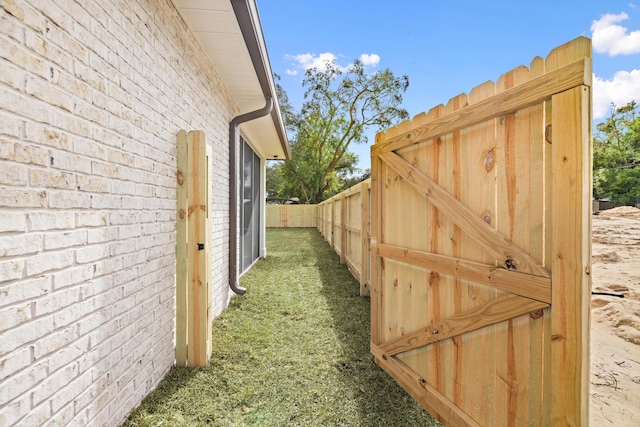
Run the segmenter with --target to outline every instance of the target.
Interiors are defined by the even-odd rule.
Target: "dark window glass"
[[[242,181],[240,203],[241,203],[240,210],[241,234],[240,238],[241,246],[240,250],[242,263],[241,270],[245,271],[253,262],[259,258],[260,238],[260,202],[259,198],[260,190],[260,159],[243,139],[241,152],[242,162]]]

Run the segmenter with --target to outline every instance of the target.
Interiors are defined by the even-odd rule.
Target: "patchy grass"
[[[208,368],[193,370],[175,367],[161,383],[130,416],[124,426],[432,426],[439,425],[383,371],[375,365],[369,351],[369,298],[359,297],[359,285],[315,229],[267,229],[268,255],[243,276],[240,284],[249,290],[245,296],[232,298],[231,306],[213,323],[213,354]]]

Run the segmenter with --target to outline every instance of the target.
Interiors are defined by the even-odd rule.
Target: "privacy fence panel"
[[[347,265],[354,277],[360,282],[360,295],[369,295],[370,278],[369,219],[370,214],[369,205],[371,180],[368,179],[317,205],[318,219],[318,229],[324,237],[331,245],[334,251],[340,255],[341,262]]]
[[[591,167],[591,40],[581,37],[554,50],[544,59],[536,57],[528,67],[522,66],[503,74],[496,83],[487,82],[386,132],[378,134],[372,150],[371,219],[371,347],[377,363],[446,426],[587,425],[588,419]]]
[[[317,227],[317,205],[291,204],[292,205],[272,204],[266,205],[266,227],[284,228],[297,227]]]

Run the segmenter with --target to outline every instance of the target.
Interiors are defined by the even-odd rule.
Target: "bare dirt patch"
[[[591,389],[590,424],[600,426],[640,426],[640,209],[629,207],[621,207],[601,212],[593,217],[592,240],[592,291],[603,295],[592,295],[591,310]]]

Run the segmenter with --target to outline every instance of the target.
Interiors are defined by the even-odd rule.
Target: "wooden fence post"
[[[589,344],[591,284],[590,275],[591,249],[590,245],[591,225],[591,174],[590,91],[589,86],[579,86],[552,97],[553,123],[553,137],[552,214],[553,218],[552,267],[553,274],[552,287],[552,307],[558,307],[552,311],[551,330],[551,357],[554,377],[551,387],[551,413],[553,425],[587,425],[589,421],[590,351]]]
[[[371,236],[369,246],[370,244],[370,322],[371,328],[370,337],[372,348],[380,344],[379,318],[380,308],[380,294],[381,280],[383,272],[382,259],[379,255],[378,244],[383,243],[382,228],[382,214],[380,197],[382,193],[382,185],[380,179],[381,169],[382,163],[379,157],[371,155],[371,183],[370,206],[370,230]],[[379,137],[379,133],[376,137],[376,143]],[[380,361],[376,360],[379,365]]]
[[[369,228],[369,181],[366,181],[360,184],[361,210],[361,253],[360,284],[360,296],[369,296],[369,262],[370,256],[369,239],[370,235]]]
[[[204,131],[179,131],[178,136],[178,178],[176,292],[176,362],[177,366],[200,367],[206,366],[211,352],[211,336],[210,245],[211,236],[209,222],[209,178],[207,149]]]
[[[341,210],[340,214],[341,218],[341,222],[340,227],[341,227],[340,240],[340,260],[341,264],[345,264],[347,259],[347,206],[347,201],[345,192],[342,192],[340,199],[340,206]]]
[[[331,216],[331,220],[330,224],[331,228],[330,235],[330,241],[331,247],[335,252],[335,200],[333,197],[330,201]]]
[[[177,177],[177,204],[176,255],[177,259],[176,268],[176,365],[181,368],[187,365],[187,300],[188,296],[187,275],[187,215],[188,207],[186,177],[188,173],[187,158],[187,132],[183,130],[179,130],[177,137],[177,160],[178,164]]]

